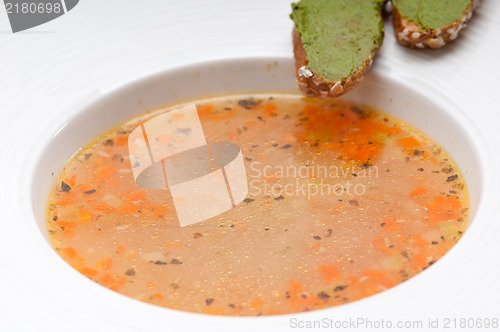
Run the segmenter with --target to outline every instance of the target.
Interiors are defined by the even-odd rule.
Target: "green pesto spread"
[[[421,25],[425,29],[437,29],[445,27],[449,24],[461,18],[464,12],[470,4],[472,0],[392,0],[393,4],[398,10],[402,16]]]
[[[362,69],[362,65],[372,54],[373,50],[379,47],[383,38],[383,21],[381,15],[382,0],[303,0],[292,4],[292,12],[291,17],[295,24],[296,30],[301,37],[304,48],[307,54],[308,63],[307,68],[329,82],[337,82],[349,76],[358,70]]]

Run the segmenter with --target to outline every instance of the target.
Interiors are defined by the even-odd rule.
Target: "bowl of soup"
[[[40,231],[55,254],[52,263],[81,292],[88,304],[126,303],[127,309],[174,318],[179,325],[193,317],[214,322],[234,322],[249,316],[265,316],[266,324],[278,324],[291,315],[323,315],[361,306],[413,296],[428,279],[440,273],[440,260],[452,255],[455,246],[474,224],[483,186],[481,158],[468,129],[451,114],[456,105],[445,97],[438,99],[376,72],[370,73],[359,87],[340,99],[316,100],[297,94],[292,58],[270,58],[216,60],[166,71],[132,83],[93,100],[76,112],[47,145],[38,161],[32,183],[33,210]]]

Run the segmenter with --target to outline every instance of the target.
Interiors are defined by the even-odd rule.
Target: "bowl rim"
[[[89,100],[79,108],[72,112],[70,116],[62,120],[62,124],[49,142],[48,140],[40,150],[40,153],[36,159],[36,165],[40,165],[40,158],[44,158],[45,153],[51,146],[60,133],[68,130],[68,125],[81,119],[88,110],[99,106],[133,90],[139,85],[147,85],[162,79],[166,76],[185,71],[192,71],[201,68],[223,66],[229,63],[254,62],[256,58],[259,61],[265,62],[284,61],[290,63],[294,59],[287,57],[275,57],[264,56],[260,57],[240,57],[228,59],[221,59],[197,62],[191,65],[188,64],[183,66],[167,69],[125,84],[117,88],[103,94],[97,94],[94,98]],[[312,316],[317,316],[318,313],[332,313],[344,311],[348,309],[360,307],[362,302],[371,305],[375,302],[382,301],[386,294],[390,292],[391,294],[400,290],[402,286],[420,277],[421,273],[406,282],[391,289],[351,303],[320,310],[316,310]],[[312,313],[297,313],[275,316],[268,316],[260,318],[258,320],[275,321],[281,321],[286,317],[290,318],[295,317],[310,316]],[[220,321],[220,317],[214,317],[206,315],[189,313],[171,309],[165,309],[175,312],[172,314],[184,316],[187,319],[200,316],[215,322]],[[155,312],[157,312],[158,307],[140,302],[117,293],[111,292],[116,301],[123,301],[124,298],[138,304]],[[73,278],[74,276],[73,272],[79,273],[74,270],[64,261],[61,258],[59,262],[64,264],[66,268],[61,268]],[[32,175],[30,179],[31,188],[36,187],[37,171],[38,167],[35,167],[32,171]],[[376,77],[396,83],[397,81],[388,76],[384,77],[375,70],[369,77]],[[255,320],[251,317],[242,317],[224,316],[223,320],[228,320],[237,319],[238,321],[245,320]],[[82,285],[82,281],[86,281],[90,285],[103,287],[92,281],[86,280],[80,278],[74,285]],[[32,202],[31,206],[34,210],[35,193],[32,189],[31,193]],[[477,151],[473,151],[481,165],[483,161]],[[429,272],[436,269],[434,266],[440,266],[440,264],[436,264],[429,268]],[[484,200],[479,199],[478,212]],[[483,196],[484,188],[480,188],[480,195]],[[457,246],[463,241],[463,237],[455,246]],[[53,248],[47,243],[49,249],[53,252]],[[415,91],[416,94],[423,95],[420,91]],[[349,93],[345,98],[349,100]],[[410,87],[403,86],[404,90]],[[449,115],[445,109],[443,112]],[[441,259],[443,259],[450,253],[448,253]],[[481,183],[485,180],[481,178]],[[165,308],[160,308],[161,312]],[[465,237],[469,231],[464,234]],[[156,307],[152,310],[150,307]],[[450,99],[445,102],[449,103]],[[192,99],[200,99],[196,97]],[[77,277],[73,280],[77,281]]]

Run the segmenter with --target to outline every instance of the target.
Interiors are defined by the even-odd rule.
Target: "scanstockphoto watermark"
[[[382,319],[371,319],[362,317],[345,319],[334,319],[325,317],[317,320],[301,320],[297,318],[291,318],[289,322],[289,327],[293,329],[372,329],[422,329],[425,327],[429,327],[421,320],[395,320],[397,321]]]
[[[430,317],[423,319],[394,320],[381,318],[372,318],[362,317],[343,319],[337,319],[326,317],[314,320],[302,320],[294,317],[289,320],[289,328],[294,329],[329,329],[333,330],[354,329],[383,330],[390,329],[399,330],[406,329],[410,329],[414,330],[419,329],[443,329],[458,330],[463,329],[472,330],[482,330],[499,329],[500,323],[498,317]]]
[[[366,191],[366,184],[370,181],[361,181],[366,178],[373,179],[378,178],[379,174],[377,166],[371,166],[361,167],[355,166],[345,166],[341,167],[333,165],[328,166],[324,165],[318,165],[312,162],[307,162],[303,165],[298,165],[277,166],[265,165],[259,162],[251,162],[248,169],[249,191],[251,195],[266,195],[274,197],[285,196],[304,196],[308,199],[317,196],[345,196],[349,197],[365,195]]]

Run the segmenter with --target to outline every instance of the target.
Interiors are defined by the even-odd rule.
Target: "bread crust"
[[[464,12],[462,17],[442,28],[438,29],[426,29],[421,25],[402,16],[395,6],[393,9],[393,23],[396,38],[400,44],[413,48],[431,48],[433,49],[443,47],[447,43],[457,38],[460,31],[465,28],[468,22],[471,18],[474,10],[478,5],[481,0],[473,0]]]
[[[357,71],[353,72],[349,77],[345,78],[338,82],[328,82],[315,73],[307,69],[308,60],[307,59],[307,54],[303,46],[302,39],[294,27],[292,34],[293,38],[294,53],[297,82],[300,90],[308,96],[321,98],[338,97],[349,91],[360,81],[370,68],[372,64],[374,54],[378,48],[373,49],[370,57],[365,60],[362,65],[358,67]]]

